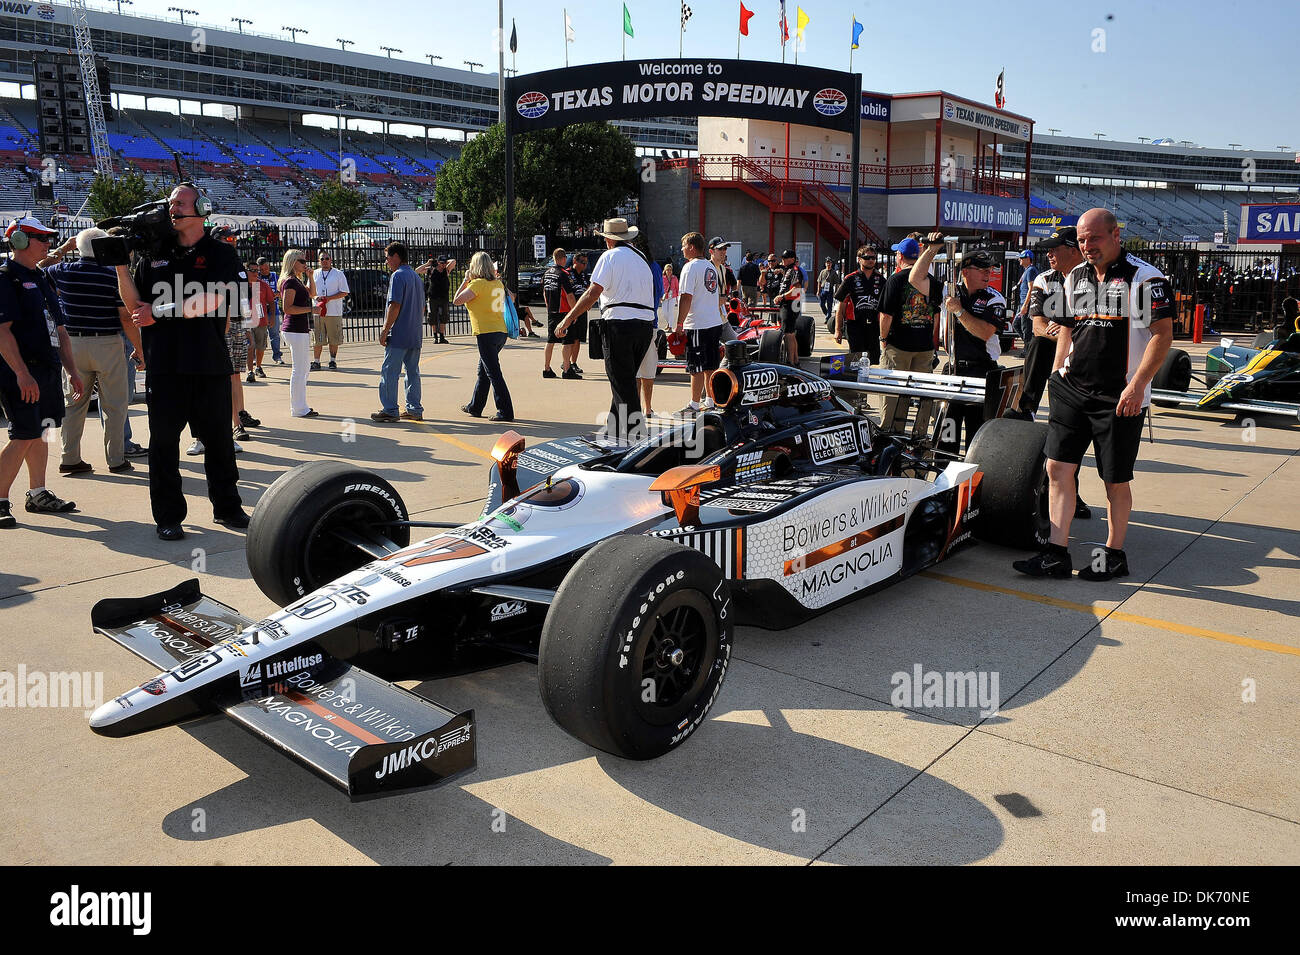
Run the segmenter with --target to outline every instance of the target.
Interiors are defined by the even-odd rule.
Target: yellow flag
[[[807,14],[803,11],[801,7],[797,7],[797,20],[796,37],[800,40],[804,40],[804,30],[809,21]]]

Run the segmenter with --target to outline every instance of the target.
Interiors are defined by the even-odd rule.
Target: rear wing
[[[234,641],[255,622],[202,593],[194,579],[169,590],[141,598],[100,600],[91,611],[93,628],[163,672],[185,666],[195,672],[195,686],[181,693],[166,693],[144,708],[120,696],[92,716],[92,728],[102,735],[124,736],[214,712],[223,712],[235,723],[311,770],[355,801],[437,785],[476,767],[476,737],[473,710],[457,713],[328,654],[314,643],[292,645],[279,653],[257,652]],[[203,660],[218,653],[247,655],[249,662],[227,678],[209,683],[202,682]],[[148,693],[162,682],[150,680],[141,687]],[[117,718],[112,723],[99,719],[104,709]],[[121,719],[120,708],[138,709]]]
[[[920,400],[954,402],[965,404],[984,404],[985,419],[1000,417],[1018,399],[1022,383],[1022,366],[1007,367],[999,366],[983,377],[976,377],[870,368],[865,381],[857,381],[857,366],[851,365],[848,355],[833,355],[820,358],[801,359],[801,367],[826,379],[837,394],[856,405],[864,394],[876,394],[901,396]]]

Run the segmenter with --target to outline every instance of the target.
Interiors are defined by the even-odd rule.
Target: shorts
[[[429,320],[431,324],[438,325],[443,325],[449,322],[450,318],[450,301],[446,300],[433,299],[429,299]]]
[[[860,320],[853,320],[844,322],[845,336],[848,342],[849,350],[869,354],[872,365],[880,365],[880,355],[879,324]]]
[[[247,329],[239,322],[232,320],[230,329],[226,337],[228,350],[233,369],[233,374],[241,374],[247,363],[249,347]]]
[[[577,322],[572,323],[563,335],[556,334],[558,327],[563,321],[566,313],[547,312],[548,327],[548,343],[555,344],[572,344],[577,343]]]
[[[659,362],[657,336],[652,334],[650,342],[636,372],[636,378],[652,380],[656,377]]]
[[[268,347],[269,339],[269,334],[268,327],[264,325],[250,329],[253,337],[253,344],[252,346],[255,351],[263,351]]]
[[[1115,412],[1115,403],[1088,396],[1075,389],[1057,373],[1052,375],[1048,382],[1050,408],[1049,429],[1045,451],[1049,459],[1078,465],[1091,443],[1093,447],[1098,472],[1103,481],[1110,483],[1125,483],[1133,480],[1133,470],[1139,451],[1142,429],[1147,409],[1132,417],[1120,417]]]
[[[585,343],[587,339],[588,329],[588,315],[585,313],[576,319],[571,329],[572,340],[581,343]]]
[[[323,346],[328,344],[331,349],[337,349],[342,343],[342,316],[322,316],[316,315],[313,328],[313,345]]]
[[[720,366],[721,357],[722,325],[707,328],[686,330],[686,369],[688,373],[697,373],[715,370]]]
[[[779,314],[782,327],[783,333],[788,335],[796,333],[796,324],[801,315],[801,309],[797,307],[794,302],[784,301],[780,306],[780,310]]]
[[[0,406],[9,422],[8,433],[10,440],[22,441],[40,439],[46,427],[59,427],[63,421],[65,409],[61,369],[59,365],[28,366],[28,372],[38,384],[39,396],[36,403],[23,402],[16,378],[7,367],[0,373]]]

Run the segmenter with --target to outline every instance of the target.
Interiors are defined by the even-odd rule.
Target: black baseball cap
[[[987,252],[983,250],[974,250],[964,254],[960,262],[960,269],[972,268],[981,269],[992,269],[995,263],[992,256]]]
[[[796,252],[791,250],[786,250],[782,252],[781,257],[783,259],[793,259],[797,258]]]
[[[448,261],[448,257],[444,254],[437,257],[437,262],[444,263]]]
[[[719,236],[711,239],[708,248],[711,250],[717,248],[727,248],[731,243],[725,241]]]
[[[1066,246],[1078,249],[1077,227],[1070,226],[1059,228],[1053,232],[1051,236],[1038,244],[1037,249],[1046,250]]]

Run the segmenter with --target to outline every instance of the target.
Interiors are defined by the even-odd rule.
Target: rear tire
[[[806,357],[812,354],[816,334],[815,327],[815,321],[812,315],[801,315],[796,321],[795,329],[796,343],[799,353],[799,357]]]
[[[722,685],[730,659],[734,615],[728,586],[717,564],[700,552],[650,536],[617,536],[601,542],[580,558],[562,582],[542,630],[538,658],[539,691],[548,713],[565,731],[594,747],[625,758],[643,760],[660,756],[682,743],[703,722]]]
[[[331,536],[332,529],[354,526],[371,530],[376,523],[409,520],[401,495],[386,481],[373,473],[340,461],[302,463],[277,479],[259,501],[250,518],[246,548],[248,567],[258,587],[267,597],[284,606],[372,560],[371,556]],[[400,548],[410,543],[410,527],[386,527],[379,532]]]
[[[764,363],[778,364],[783,362],[784,346],[784,336],[780,327],[763,330],[760,335],[758,361]]]
[[[1171,348],[1167,354],[1165,360],[1152,381],[1152,389],[1186,392],[1190,386],[1192,377],[1192,365],[1190,356],[1185,350]],[[1177,407],[1176,402],[1153,400],[1154,404],[1161,407]]]
[[[1047,545],[1050,533],[1045,448],[1047,425],[1005,418],[986,421],[970,443],[965,460],[979,466],[982,473],[978,502],[979,513],[974,531],[981,539],[1011,547],[1033,549]]]

